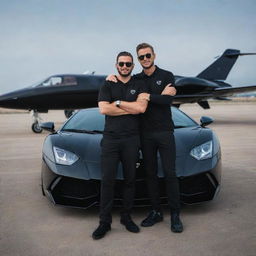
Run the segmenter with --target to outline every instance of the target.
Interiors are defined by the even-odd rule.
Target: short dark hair
[[[154,54],[154,50],[153,46],[149,45],[151,44],[146,43],[142,43],[138,45],[137,44],[136,50],[137,54],[140,49],[149,48],[151,49]]]
[[[131,53],[124,51],[121,52],[117,55],[116,62],[118,62],[118,58],[122,56],[127,56],[131,57],[133,63],[133,57]]]

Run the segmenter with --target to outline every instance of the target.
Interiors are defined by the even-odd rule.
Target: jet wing
[[[209,93],[205,94],[201,93],[203,94],[191,94],[179,95],[175,95],[172,103],[175,104],[193,103],[195,103],[203,100],[203,101],[208,99],[216,97],[212,94],[214,93]]]
[[[256,85],[251,85],[253,86],[232,87],[216,88],[215,88],[211,91],[194,94],[190,94],[178,95],[174,96],[173,103],[175,104],[192,103],[196,102],[203,101],[213,98],[218,98],[223,97],[230,96],[241,93],[256,91]]]
[[[219,96],[231,96],[235,94],[244,93],[249,92],[256,91],[256,85],[252,85],[252,86],[233,87],[223,88],[215,88],[214,93],[213,91],[214,96],[218,97]]]

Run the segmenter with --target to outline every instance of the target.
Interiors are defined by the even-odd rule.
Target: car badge
[[[136,92],[136,90],[130,90],[131,95],[132,94],[135,94]]]
[[[161,82],[163,81],[160,80],[156,81],[157,86],[158,85],[161,85],[163,83]]]

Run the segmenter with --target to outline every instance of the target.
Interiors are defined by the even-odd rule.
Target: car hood
[[[199,126],[195,127],[181,128],[175,130],[174,134],[175,136],[176,151],[176,155],[177,157],[181,157],[190,153],[191,149],[207,141],[212,139],[212,132],[211,130],[207,128],[203,128]]]
[[[72,152],[76,154],[84,160],[87,161],[98,161],[101,151],[100,143],[102,138],[102,134],[96,134],[98,133],[92,134],[76,133],[66,132],[61,132],[52,137],[52,145]],[[207,129],[203,129],[199,126],[195,127],[182,128],[176,129],[174,133],[175,137],[176,150],[177,156],[182,156],[188,153],[192,148],[205,142],[206,138],[210,138],[211,130]]]
[[[99,179],[101,175],[100,159],[101,151],[100,143],[102,138],[102,134],[89,134],[81,133],[61,132],[57,132],[59,133],[50,135],[46,138],[43,149],[44,158],[50,168],[56,173],[65,176],[87,179]],[[212,130],[199,127],[180,128],[175,130],[176,155],[178,162],[184,162],[186,157],[188,156],[192,148],[201,144],[211,139],[212,135]],[[53,151],[53,146],[58,147],[76,154],[79,158],[79,160],[71,166],[59,165],[55,163]],[[121,166],[119,166],[117,178],[123,178]],[[162,172],[160,170],[160,176],[162,176]]]

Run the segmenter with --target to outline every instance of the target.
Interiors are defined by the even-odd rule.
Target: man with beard
[[[151,200],[152,208],[147,217],[142,221],[141,226],[148,227],[153,225],[163,220],[163,214],[160,205],[158,177],[157,174],[157,153],[159,152],[165,178],[166,188],[170,209],[171,221],[171,228],[172,232],[179,233],[183,231],[183,226],[180,217],[180,205],[179,184],[176,176],[175,165],[176,154],[175,141],[173,133],[174,127],[170,107],[173,97],[176,93],[176,89],[174,88],[175,80],[171,72],[161,69],[154,64],[155,56],[153,47],[147,43],[143,43],[138,45],[136,49],[138,60],[143,68],[142,72],[133,77],[139,81],[144,81],[148,89],[148,93],[141,93],[137,99],[144,99],[148,101],[148,107],[141,119],[141,140],[144,166],[146,171],[146,177],[149,196]],[[123,103],[120,108],[127,111],[132,109],[133,106],[127,106]],[[111,74],[107,79],[115,82],[115,77]]]
[[[101,239],[111,228],[112,217],[111,213],[114,195],[114,186],[119,162],[122,162],[124,180],[123,197],[123,208],[121,212],[121,217],[120,222],[125,226],[128,231],[136,233],[139,232],[139,228],[132,220],[130,215],[133,204],[135,188],[136,164],[138,157],[140,143],[139,132],[139,114],[145,112],[147,105],[147,100],[143,99],[136,100],[138,95],[147,91],[142,80],[140,81],[131,77],[131,73],[134,67],[132,54],[126,52],[122,52],[118,54],[116,61],[116,67],[119,74],[116,83],[108,81],[101,87],[98,98],[98,103],[101,114],[106,115],[105,120],[105,125],[102,143],[101,166],[102,172],[101,189],[100,212],[100,223],[98,227],[92,234],[93,239]],[[125,100],[125,105],[133,109],[127,111],[120,108],[123,104]]]

